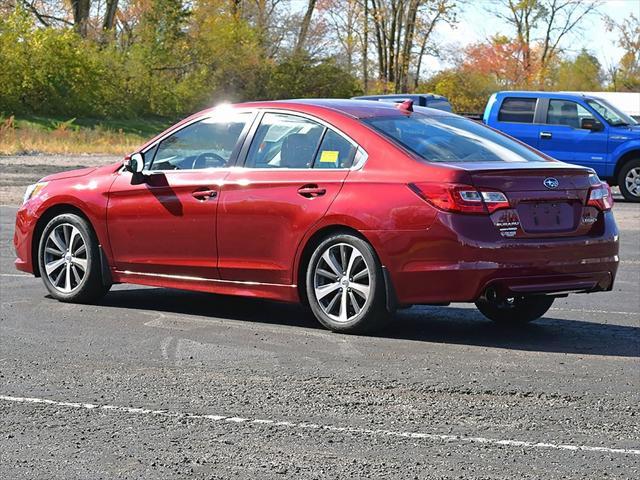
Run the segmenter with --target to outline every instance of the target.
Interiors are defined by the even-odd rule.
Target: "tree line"
[[[619,24],[603,16],[600,0],[496,0],[488,4],[486,14],[500,18],[507,28],[485,40],[465,47],[442,44],[440,32],[445,28],[459,28],[459,13],[470,4],[463,0],[260,0],[4,0],[0,8],[0,113],[105,117],[178,116],[222,100],[234,101],[304,97],[349,97],[357,94],[425,91],[444,94],[459,111],[481,111],[489,94],[499,89],[640,90],[640,21],[632,15]],[[580,32],[589,18],[607,22],[608,29],[616,32],[624,55],[618,64],[604,68],[587,49],[575,54],[564,50],[567,38]],[[436,57],[448,67],[435,73],[425,66],[427,57]]]

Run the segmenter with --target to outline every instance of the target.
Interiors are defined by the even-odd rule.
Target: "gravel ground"
[[[122,160],[122,157],[105,155],[76,155],[72,156],[56,155],[36,155],[4,156],[0,155],[0,205],[18,205],[22,200],[25,189],[28,185],[34,183],[45,176],[65,170],[104,165]]]
[[[87,479],[138,478],[158,479],[281,478],[314,479],[356,478],[575,479],[640,478],[640,206],[619,202],[614,209],[621,228],[622,260],[615,291],[558,300],[546,318],[517,330],[500,330],[465,303],[446,307],[415,307],[398,314],[391,328],[379,336],[344,336],[322,330],[308,313],[299,307],[271,302],[133,286],[115,286],[99,305],[62,304],[49,299],[40,281],[14,271],[11,239],[15,207],[0,207],[0,478]],[[69,165],[86,165],[74,158]],[[44,157],[40,165],[52,164]]]

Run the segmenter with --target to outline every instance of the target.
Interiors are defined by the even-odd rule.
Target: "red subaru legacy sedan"
[[[618,230],[613,216],[611,191],[590,169],[558,162],[483,125],[439,110],[358,100],[300,100],[224,105],[198,113],[157,136],[119,164],[54,174],[29,187],[17,216],[15,236],[16,268],[40,276],[53,298],[69,302],[91,302],[105,294],[113,283],[130,283],[306,303],[324,327],[341,332],[365,331],[382,325],[395,309],[417,304],[475,303],[481,312],[493,321],[516,324],[540,318],[561,295],[611,290],[618,265]]]

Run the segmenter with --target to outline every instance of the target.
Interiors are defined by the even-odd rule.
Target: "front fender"
[[[633,139],[625,142],[621,144],[615,149],[611,152],[611,157],[613,161],[607,170],[607,175],[612,177],[616,175],[621,165],[619,163],[621,158],[625,157],[633,152],[637,152],[637,157],[640,158],[640,139]],[[610,138],[610,140],[614,140],[613,135]]]
[[[96,234],[99,243],[102,247],[108,260],[111,261],[112,257],[106,221],[106,214],[109,188],[115,177],[108,175],[93,175],[55,180],[49,183],[42,191],[40,195],[24,204],[22,209],[27,217],[34,219],[34,225],[53,208],[64,206],[69,206],[79,211],[88,219]]]

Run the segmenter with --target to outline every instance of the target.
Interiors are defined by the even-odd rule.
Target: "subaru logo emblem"
[[[559,182],[556,178],[550,177],[546,178],[543,182],[544,186],[550,189],[554,189],[558,187],[559,186]]]

